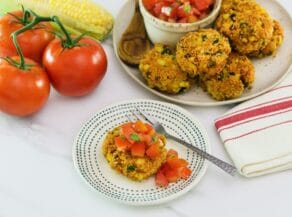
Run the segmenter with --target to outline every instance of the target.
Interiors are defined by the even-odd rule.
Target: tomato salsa
[[[177,23],[190,23],[195,22],[204,18],[209,15],[213,8],[215,0],[143,0],[143,3],[146,9],[154,16],[160,19],[168,22]]]

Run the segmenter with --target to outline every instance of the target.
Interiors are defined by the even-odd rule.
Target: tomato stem
[[[12,33],[12,39],[15,47],[20,57],[20,63],[18,64],[12,64],[19,68],[24,70],[28,68],[25,62],[24,56],[19,44],[17,38],[18,35],[28,30],[33,28],[36,25],[41,22],[55,22],[60,28],[64,34],[66,38],[66,39],[62,41],[62,44],[64,48],[71,48],[77,46],[79,41],[83,36],[83,34],[79,37],[77,39],[73,40],[68,32],[65,28],[64,26],[57,16],[47,17],[43,17],[38,15],[34,12],[30,10],[25,10],[23,7],[23,11],[24,15],[22,21],[23,22],[25,26],[22,28]],[[33,21],[29,21],[29,19],[32,14],[34,17]]]
[[[12,39],[18,54],[19,54],[20,58],[19,68],[24,70],[28,68],[26,66],[25,63],[24,56],[22,51],[17,40],[17,36],[22,33],[28,30],[33,28],[36,25],[41,22],[47,22],[52,20],[52,18],[48,17],[42,17],[38,16],[34,18],[33,21],[26,25],[22,28],[18,30],[13,33],[12,34]]]
[[[66,40],[63,42],[63,46],[66,48],[71,48],[75,46],[75,44],[67,30],[66,30],[64,26],[57,16],[53,16],[52,18],[52,22],[53,21],[58,24],[60,28],[65,35],[66,36]]]
[[[11,16],[12,16],[20,23],[25,26],[26,25],[30,22],[29,17],[30,19],[30,13],[28,11],[24,11],[24,8],[23,11],[23,15],[24,16],[20,17],[12,13],[6,13],[9,14]]]
[[[22,5],[23,15],[22,22],[25,26],[26,25],[31,21],[29,19],[31,15],[29,12],[30,11],[25,10]]]

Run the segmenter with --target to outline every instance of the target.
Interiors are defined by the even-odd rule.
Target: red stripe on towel
[[[216,122],[215,125],[217,129],[220,129],[221,127],[235,123],[239,121],[245,120],[249,118],[255,117],[261,115],[277,111],[285,109],[292,107],[292,100],[288,100],[290,101],[286,101],[275,104],[262,107],[251,110],[234,115],[221,120]]]
[[[292,109],[288,109],[290,110],[281,111],[283,112],[274,113],[269,115],[263,116],[246,121],[242,122],[241,122],[237,124],[232,125],[225,128],[220,128],[218,131],[219,133],[225,130],[230,129],[234,127],[240,126],[240,125],[251,122],[257,120],[263,119],[269,117],[270,117],[281,114],[285,113],[290,112],[292,111]]]
[[[272,125],[266,127],[251,131],[251,132],[246,133],[239,136],[227,139],[222,142],[225,144],[230,141],[234,140],[250,135],[266,129],[272,128],[277,126],[289,123],[292,123],[292,120],[288,120],[288,121],[283,122]]]
[[[292,98],[290,95],[289,97],[285,97],[269,101],[262,103],[261,103],[254,105],[232,112],[220,117],[221,118],[215,119],[215,122],[217,122],[226,118],[233,115],[234,114],[244,111],[257,107],[268,104],[280,101],[287,99],[291,99]]]

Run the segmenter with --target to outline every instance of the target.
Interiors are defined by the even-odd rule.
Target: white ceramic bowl
[[[214,22],[218,15],[221,7],[222,0],[216,0],[212,12],[205,18],[196,22],[192,23],[172,23],[161,20],[152,15],[144,6],[143,1],[139,0],[139,5],[141,13],[143,17],[147,33],[150,39],[154,43],[162,43],[170,45],[175,45],[178,41],[184,34],[188,32],[197,30],[200,28],[205,28],[210,26]]]

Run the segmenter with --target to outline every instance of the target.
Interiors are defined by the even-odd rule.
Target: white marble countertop
[[[137,98],[147,98],[161,100],[140,87],[125,74],[115,58],[114,53],[109,40],[103,44],[108,56],[109,65],[106,77],[94,93],[86,97],[76,99],[60,96],[53,90],[49,101],[42,111],[29,118],[13,118],[0,113],[0,217],[59,217],[102,216],[141,217],[145,216],[160,217],[222,216],[226,217],[269,216],[275,216],[288,217],[292,216],[292,209],[291,205],[292,197],[292,171],[289,171],[252,179],[247,179],[240,177],[229,177],[214,166],[210,165],[206,174],[198,186],[182,197],[170,203],[153,207],[134,207],[122,205],[103,198],[89,189],[87,185],[82,181],[73,166],[71,155],[73,140],[82,124],[100,109],[109,104],[122,100]],[[215,118],[227,111],[231,106],[224,106],[213,108],[205,108],[182,106],[201,121],[206,128],[210,137],[212,153],[221,158],[230,161],[214,128],[213,122]],[[107,8],[116,16],[124,0],[95,0]],[[279,1],[286,7],[288,11],[292,12],[292,2],[288,0]]]

